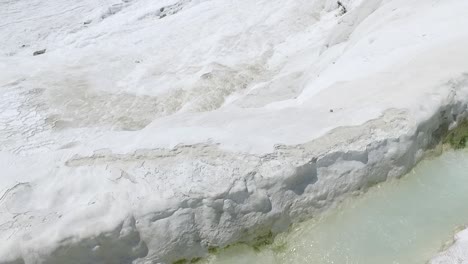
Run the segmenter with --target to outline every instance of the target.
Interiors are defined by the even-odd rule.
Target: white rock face
[[[468,263],[468,229],[466,229],[456,234],[454,240],[454,244],[446,250],[435,257],[428,263],[432,264],[450,264],[454,263],[459,264],[464,264]]]
[[[468,81],[468,1],[464,0],[356,0],[342,1],[348,11],[345,15],[334,0],[192,0],[54,1],[0,1],[0,168],[0,263],[163,263],[205,256],[211,247],[223,247],[239,241],[251,241],[259,236],[284,231],[290,223],[315,215],[346,195],[387,179],[404,175],[440,138],[441,134],[467,115]],[[44,50],[44,54],[33,56],[34,51]]]

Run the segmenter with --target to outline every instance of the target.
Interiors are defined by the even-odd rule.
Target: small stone
[[[343,15],[347,13],[347,10],[345,6],[339,1],[337,1],[337,3],[338,7],[342,10],[340,11],[341,15]]]
[[[46,52],[46,49],[42,49],[42,50],[35,51],[33,54],[33,56],[35,56],[43,54]]]
[[[330,109],[329,112],[332,113],[335,111],[332,109]]]

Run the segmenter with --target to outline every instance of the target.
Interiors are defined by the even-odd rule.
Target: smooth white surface
[[[122,241],[122,254],[131,260],[146,256],[146,260],[169,261],[201,255],[211,246],[224,246],[256,234],[242,234],[239,230],[283,229],[290,222],[313,213],[309,203],[320,200],[316,208],[322,208],[341,195],[367,185],[369,173],[375,173],[377,181],[400,175],[412,166],[427,145],[425,141],[441,120],[434,120],[429,131],[415,131],[423,122],[436,115],[440,106],[453,106],[444,116],[455,122],[454,116],[464,113],[468,59],[467,1],[463,0],[380,0],[343,1],[350,11],[341,17],[335,1],[198,0],[164,1],[141,0],[125,1],[21,1],[0,1],[0,160],[2,171],[0,179],[0,259],[24,259],[28,264],[51,257],[60,262],[60,246],[76,246],[76,259],[84,254],[111,255],[102,244]],[[349,170],[360,172],[344,186],[335,185],[339,175],[349,175]],[[327,172],[316,168],[313,157],[322,159]],[[47,53],[32,57],[33,52],[46,48]],[[340,156],[348,150],[354,163]],[[409,151],[410,161],[396,159]],[[111,231],[103,243],[98,236]],[[362,125],[359,129],[341,128]],[[381,143],[392,138],[392,144]]]

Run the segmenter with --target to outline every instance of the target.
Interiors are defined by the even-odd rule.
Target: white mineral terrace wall
[[[343,1],[349,11],[344,13],[334,1],[261,0],[171,1],[134,0],[130,1],[0,1],[0,168],[0,263],[126,263],[167,262],[204,256],[211,247],[223,247],[236,242],[253,241],[260,236],[284,231],[290,223],[312,217],[347,195],[387,179],[403,175],[424,156],[425,151],[438,143],[442,134],[466,116],[468,85],[468,31],[467,0],[391,0]],[[44,49],[45,53],[33,57],[34,52]]]

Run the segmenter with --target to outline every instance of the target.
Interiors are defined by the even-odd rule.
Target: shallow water
[[[450,151],[441,156],[423,161],[413,171],[403,178],[378,185],[362,195],[348,200],[318,219],[311,220],[297,225],[291,231],[276,238],[273,244],[257,251],[250,247],[241,245],[228,248],[209,258],[205,263],[280,263],[349,264],[353,263],[366,264],[410,264],[425,263],[439,251],[446,242],[451,240],[457,227],[468,223],[468,151]]]

